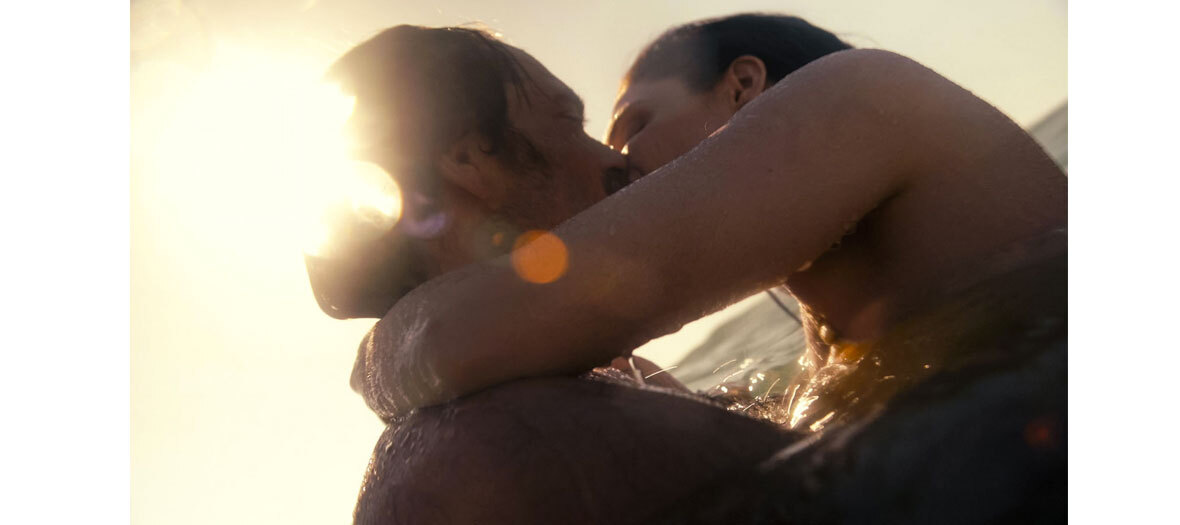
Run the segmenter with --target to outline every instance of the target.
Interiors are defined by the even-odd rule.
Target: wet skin
[[[720,478],[737,477],[798,437],[776,426],[745,417],[681,394],[646,389],[597,373],[581,378],[547,378],[516,381],[439,406],[420,410],[390,424],[378,442],[365,479],[355,515],[356,524],[445,523],[637,523],[660,511],[669,503]]]
[[[1066,451],[1066,290],[1064,246],[1057,237],[1036,247],[1035,264],[1000,267],[1000,275],[954,294],[949,301],[914,318],[884,341],[890,359],[858,368],[842,382],[859,396],[854,400],[832,396],[823,410],[841,410],[842,425],[818,434],[791,433],[667,390],[637,388],[623,375],[600,370],[581,378],[542,378],[513,382],[403,417],[389,426],[375,449],[356,512],[358,524],[451,523],[1064,523]],[[922,367],[933,359],[940,364],[935,370]]]
[[[805,428],[826,413],[837,413],[826,429],[780,451],[746,475],[715,482],[653,514],[650,523],[833,523],[856,524],[901,523],[1066,523],[1067,498],[1068,403],[1067,398],[1067,260],[1063,235],[1052,235],[1019,248],[1028,258],[998,261],[997,275],[951,294],[945,302],[907,319],[854,367],[830,365],[829,381],[812,383],[817,400],[800,425]]]
[[[964,148],[957,161],[962,168],[946,168],[905,183],[868,212],[844,219],[844,235],[830,248],[786,278],[785,288],[808,308],[802,313],[819,315],[844,339],[861,340],[879,337],[889,325],[922,304],[923,296],[969,264],[1001,249],[1065,224],[1066,200],[1065,179],[1034,143],[1005,128],[1011,127],[996,116],[979,112],[974,125],[989,129],[988,140],[1005,139],[985,148]],[[727,124],[736,112],[770,88],[757,58],[739,57],[712,89],[694,90],[679,78],[648,79],[624,85],[617,99],[606,143],[626,154],[642,173],[649,173],[687,153]],[[977,158],[1003,148],[1014,162],[969,166]],[[830,195],[819,206],[841,207],[841,197]],[[973,219],[982,209],[989,217],[986,222]],[[841,154],[851,156],[859,154],[851,149]],[[812,343],[821,343],[814,333]],[[849,115],[850,123],[860,116]],[[815,177],[831,176],[816,172]]]

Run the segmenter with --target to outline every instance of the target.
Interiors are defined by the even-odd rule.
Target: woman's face
[[[672,78],[639,81],[625,86],[615,104],[613,117],[607,133],[607,145],[629,156],[632,167],[642,174],[647,174],[689,151],[705,138],[725,124],[734,114],[733,104],[726,103],[722,90],[712,89],[698,92],[690,88],[680,78]]]

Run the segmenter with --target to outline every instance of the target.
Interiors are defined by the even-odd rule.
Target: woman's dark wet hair
[[[853,47],[827,31],[817,27],[798,17],[750,13],[698,21],[675,27],[662,34],[643,50],[624,77],[624,85],[642,80],[657,80],[675,77],[682,78],[691,89],[702,91],[713,87],[736,58],[746,55],[757,56],[766,66],[768,84],[773,84],[795,70],[823,56]]]

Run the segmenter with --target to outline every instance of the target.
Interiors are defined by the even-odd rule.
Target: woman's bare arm
[[[579,372],[607,362],[648,341],[755,292],[783,282],[792,271],[822,253],[853,223],[884,201],[905,191],[912,181],[962,159],[966,148],[990,149],[1006,130],[994,130],[997,111],[966,91],[909,59],[884,51],[858,50],[833,54],[793,73],[737,113],[727,126],[682,157],[564,223],[553,232],[566,244],[569,270],[555,282],[541,285],[522,281],[504,261],[476,264],[436,279],[405,296],[373,330],[362,349],[360,389],[373,409],[387,417],[517,378]],[[543,257],[534,245],[525,245],[515,258]]]

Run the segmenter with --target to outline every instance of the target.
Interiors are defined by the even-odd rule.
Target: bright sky
[[[1022,125],[1030,125],[1066,100],[1066,4],[1065,0],[745,1],[622,2],[554,1],[535,8],[534,2],[459,1],[427,2],[279,0],[142,0],[132,3],[131,68],[131,459],[133,523],[348,523],[363,471],[381,425],[346,384],[357,344],[369,321],[333,321],[319,311],[309,291],[301,257],[313,223],[314,207],[347,189],[326,174],[342,173],[341,145],[334,131],[349,107],[317,81],[325,66],[345,50],[384,27],[400,23],[447,25],[481,20],[536,57],[586,99],[590,133],[601,137],[620,74],[643,44],[669,26],[702,17],[757,9],[798,14],[862,47],[881,47],[912,56],[996,105]],[[665,344],[675,353],[708,329],[706,323],[686,339]]]

